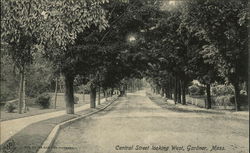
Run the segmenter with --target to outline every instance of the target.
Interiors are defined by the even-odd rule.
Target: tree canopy
[[[185,97],[187,88],[192,80],[197,80],[206,85],[208,108],[211,108],[210,87],[214,82],[234,84],[235,92],[235,105],[239,104],[239,84],[247,81],[248,40],[247,29],[248,13],[246,0],[190,0],[186,1],[140,0],[131,1],[127,0],[53,0],[10,0],[3,0],[1,4],[1,35],[2,43],[7,51],[5,58],[11,58],[20,73],[20,101],[22,101],[22,95],[25,77],[34,71],[39,72],[39,62],[41,67],[49,66],[45,73],[62,74],[65,80],[67,113],[74,113],[74,80],[78,85],[90,82],[93,94],[98,86],[104,89],[118,87],[131,78],[148,78],[155,90],[161,91],[170,97],[174,96],[175,101],[186,105]],[[42,56],[46,62],[40,62],[38,56]],[[32,65],[36,65],[35,69]]]

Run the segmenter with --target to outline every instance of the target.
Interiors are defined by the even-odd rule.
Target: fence
[[[192,96],[186,95],[186,97],[187,103],[198,106],[198,107],[205,108],[206,104],[206,96]],[[213,96],[211,97],[212,103],[212,108],[214,109],[218,109],[231,110],[235,109],[235,108],[234,104],[233,106],[225,105],[216,105],[214,101],[215,97]],[[241,109],[245,109],[245,106],[241,106]]]
[[[186,95],[186,99],[187,103],[198,106],[204,108],[205,108],[206,97],[202,96],[197,96],[193,97],[192,95],[192,97],[188,95]]]

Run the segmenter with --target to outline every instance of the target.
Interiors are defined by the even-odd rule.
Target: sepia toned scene
[[[249,74],[250,70],[249,39],[249,0],[1,0],[1,42],[0,117],[0,153],[7,153],[249,153]]]

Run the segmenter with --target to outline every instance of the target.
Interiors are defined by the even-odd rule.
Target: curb
[[[37,153],[47,153],[51,150],[56,138],[57,138],[58,135],[60,130],[61,129],[73,123],[74,122],[75,122],[84,118],[92,115],[101,111],[105,109],[109,106],[115,101],[119,98],[118,97],[114,97],[116,98],[112,99],[110,103],[109,103],[105,106],[93,112],[86,114],[80,116],[69,120],[56,125],[50,133],[46,139],[43,143],[39,150],[38,149]]]

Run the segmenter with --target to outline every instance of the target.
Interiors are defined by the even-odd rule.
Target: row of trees
[[[64,76],[66,105],[68,115],[74,113],[74,84],[80,85],[90,83],[91,107],[95,107],[96,90],[102,88],[103,90],[119,88],[124,78],[135,77],[141,77],[141,73],[139,70],[145,69],[146,59],[141,56],[142,52],[136,50],[137,43],[129,41],[130,33],[136,33],[144,26],[146,18],[144,14],[148,14],[148,10],[145,2],[140,0],[131,2],[127,1],[121,1],[77,0],[47,0],[43,1],[21,0],[16,0],[12,1],[4,0],[1,6],[1,16],[2,20],[1,31],[1,41],[7,56],[11,58],[20,75],[19,98],[19,113],[22,113],[25,99],[25,79],[29,85],[30,80],[27,81],[28,73],[33,64],[38,60],[37,56],[42,56],[49,64],[44,67],[51,67],[51,72],[52,78],[58,78],[60,74]]]
[[[100,87],[104,90],[124,87],[124,80],[131,77],[138,78],[145,76],[150,77],[157,89],[163,89],[166,95],[172,96],[173,91],[175,101],[181,101],[180,95],[184,95],[189,82],[195,78],[207,85],[208,99],[208,108],[210,108],[209,91],[211,83],[218,81],[227,81],[233,84],[235,88],[236,105],[238,102],[239,91],[238,87],[239,83],[246,80],[245,64],[247,55],[247,4],[246,0],[234,1],[220,1],[198,0],[183,1],[137,0],[133,1],[123,0],[119,1],[91,0],[45,0],[41,1],[23,0],[2,0],[1,16],[2,20],[1,31],[2,45],[20,73],[19,102],[19,113],[22,113],[24,90],[24,82],[28,69],[36,60],[35,56],[42,55],[44,59],[50,63],[54,76],[64,75],[67,113],[74,114],[74,84],[90,84],[91,107],[95,107],[95,100],[96,92]],[[181,102],[185,105],[185,95]]]
[[[72,50],[72,46],[75,42],[77,35],[84,32],[92,26],[93,26],[100,31],[104,30],[108,25],[105,10],[100,6],[107,1],[87,1],[76,0],[70,1],[67,0],[63,1],[49,1],[51,0],[45,1],[20,0],[10,1],[6,0],[1,2],[1,30],[2,32],[1,36],[2,44],[4,44],[8,54],[19,71],[20,75],[19,100],[19,113],[22,113],[23,103],[24,79],[30,65],[34,62],[36,54],[40,54],[46,58],[47,60],[51,62],[55,73],[62,73],[65,78],[67,108],[67,113],[74,113],[73,104],[74,104],[73,93],[73,85],[74,77],[77,73],[75,69],[77,62],[76,56],[73,56]]]
[[[247,8],[247,0],[224,0],[220,1],[202,0],[190,0],[188,1],[176,1],[173,7],[169,7],[169,5],[163,6],[164,13],[160,19],[158,27],[150,33],[149,32],[152,45],[152,52],[157,51],[155,58],[159,62],[150,64],[151,71],[149,73],[156,90],[163,90],[170,99],[173,93],[175,102],[182,102],[182,104],[186,104],[185,96],[188,83],[195,79],[206,85],[207,102],[206,107],[211,109],[211,97],[210,88],[211,84],[216,82],[223,83],[230,83],[234,86],[235,92],[235,102],[236,110],[239,109],[240,84],[248,81],[247,78],[248,48],[247,44],[248,38],[247,27],[248,29]]]

